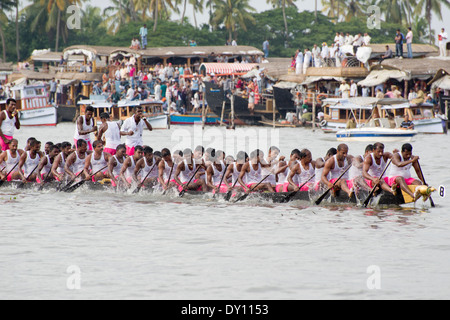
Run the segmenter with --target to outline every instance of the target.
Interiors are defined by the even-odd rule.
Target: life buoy
[[[318,102],[316,103],[322,104],[322,100],[326,99],[327,97],[327,95],[325,94],[319,94],[317,97],[316,101]]]
[[[321,127],[325,127],[327,125],[327,121],[325,120],[324,120],[320,123]]]

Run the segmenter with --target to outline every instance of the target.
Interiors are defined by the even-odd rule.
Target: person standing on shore
[[[10,145],[13,139],[15,129],[19,130],[21,126],[19,118],[19,114],[16,109],[16,100],[12,99],[8,99],[6,102],[6,109],[0,115],[0,143],[1,151],[5,151],[10,149]]]
[[[139,33],[141,37],[141,45],[142,49],[146,49],[147,45],[147,38],[148,32],[146,24],[144,24],[143,27],[140,28],[140,32]]]
[[[447,50],[446,46],[447,44],[448,34],[446,33],[444,27],[443,29],[442,27],[441,32],[438,36],[440,53],[440,57],[446,57],[447,55]]]
[[[404,36],[401,32],[400,29],[398,29],[395,37],[396,49],[396,58],[398,58],[403,59],[403,48]]]
[[[266,38],[266,42],[265,40],[263,44],[263,49],[265,56],[265,58],[268,58],[269,56],[269,49],[270,45],[268,40]]]
[[[411,27],[409,27],[408,30],[407,37],[406,35],[407,49],[407,55],[408,59],[412,59],[413,57],[412,45],[413,39],[413,33]]]

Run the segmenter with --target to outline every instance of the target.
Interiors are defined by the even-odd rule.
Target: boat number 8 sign
[[[441,198],[445,198],[445,188],[444,186],[440,186],[439,190],[439,194]]]

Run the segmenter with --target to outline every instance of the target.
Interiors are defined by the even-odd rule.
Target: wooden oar
[[[35,171],[39,167],[39,163],[28,176],[26,179],[26,181],[28,181]],[[16,188],[20,189],[24,187],[26,183],[27,182],[23,182]]]
[[[8,173],[5,178],[6,180],[8,176],[15,170],[19,163],[17,163]],[[3,185],[4,181],[5,180],[1,180],[0,183],[0,187]]]
[[[220,192],[220,188],[224,179],[224,177],[227,171],[229,165],[228,163],[225,167],[224,172],[221,178],[221,180],[219,184],[219,194]],[[214,193],[213,199],[215,199],[217,193]]]
[[[418,163],[418,164],[422,177],[424,181],[423,181],[425,185],[428,185],[425,180],[425,177],[424,177],[422,169],[419,162]],[[434,208],[436,207],[434,202],[431,196],[429,197],[431,206]]]
[[[232,193],[233,190],[239,181],[238,180],[240,179],[236,179],[235,183],[233,185],[231,190],[229,190],[227,194],[224,199],[226,200],[224,201],[229,201],[231,197]]]
[[[261,184],[268,178],[273,174],[271,172],[270,174],[266,176],[257,184],[247,193],[242,196],[235,201],[234,203],[245,200],[249,195],[251,193]]]
[[[378,184],[374,186],[369,195],[366,199],[363,204],[364,207],[367,207],[370,201],[371,200],[375,193],[375,191],[380,184],[379,182]],[[380,182],[381,182],[382,177],[383,177],[391,163],[392,163],[392,160],[390,160],[386,166],[383,172],[379,178]]]
[[[73,186],[69,187],[64,190],[63,191],[67,193],[70,193],[74,191],[83,185],[88,181],[86,179],[79,182]],[[94,177],[99,173],[105,170],[109,166],[106,166],[101,169],[93,174],[91,174],[89,180],[90,180]]]
[[[143,186],[144,186],[145,182],[150,175],[154,168],[156,167],[157,163],[155,163],[152,167],[151,169],[144,179],[139,185],[133,192],[133,194],[135,194],[139,193]]]
[[[187,188],[194,178],[200,169],[201,167],[201,165],[199,165],[196,170],[195,172],[189,181],[183,188],[183,190],[179,193],[179,197],[183,197],[185,193]]]
[[[172,174],[175,166],[175,164],[173,161],[173,165],[170,172],[167,184],[167,188],[168,188],[170,183]],[[164,190],[163,195],[165,195],[167,191],[167,190],[168,189]]]
[[[69,188],[70,188],[73,183],[80,177],[83,172],[83,170],[79,172],[77,176],[66,184],[67,185],[61,188],[58,188],[56,189],[62,192],[64,192]],[[61,182],[60,184],[61,186],[63,182]]]
[[[322,196],[317,199],[315,203],[316,205],[320,205],[320,204],[325,198],[328,194],[336,185],[341,179],[350,169],[352,166],[353,165],[349,165],[348,167],[334,183],[332,187],[327,190]]]
[[[38,190],[38,191],[42,191],[45,185],[48,181],[48,177],[50,176],[51,172],[51,170],[50,170],[44,179],[41,185]]]
[[[303,185],[299,186],[299,190],[298,191],[294,191],[287,195],[283,201],[282,199],[282,203],[286,203],[291,201],[299,191],[315,177],[315,174],[311,176]]]

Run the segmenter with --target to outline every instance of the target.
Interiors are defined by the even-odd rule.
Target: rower
[[[61,144],[61,148],[60,149],[61,151],[59,155],[55,157],[52,167],[52,174],[54,178],[58,181],[62,181],[64,177],[65,173],[65,164],[67,159],[72,152],[72,147],[71,143],[66,141]]]
[[[97,132],[97,126],[95,125],[95,121],[93,117],[95,109],[91,106],[86,107],[85,115],[79,116],[76,122],[76,127],[74,137],[74,142],[76,147],[78,148],[77,140],[83,140],[86,142],[88,150],[91,151],[93,150],[91,140],[90,134],[96,132]]]
[[[54,180],[54,178],[52,172],[52,168],[55,158],[59,155],[60,151],[59,147],[55,145],[51,145],[48,151],[49,153],[41,158],[39,166],[37,170],[38,174],[37,176],[38,178],[38,182],[40,183],[44,183],[49,181]]]
[[[367,182],[363,175],[363,171],[364,163],[365,159],[369,156],[374,152],[374,145],[370,144],[366,147],[364,155],[361,155],[354,157],[352,167],[349,172],[349,176],[352,181],[354,186],[360,188],[364,189],[367,191],[371,191],[372,187]],[[383,151],[384,153],[384,145],[382,145]],[[381,171],[377,177],[383,172]]]
[[[97,135],[97,140],[102,140],[104,135],[105,143],[104,148],[104,152],[110,153],[111,155],[115,155],[117,146],[121,143],[121,136],[131,136],[134,134],[133,131],[125,132],[120,130],[120,125],[118,122],[114,122],[110,120],[110,114],[107,112],[105,112],[100,115],[101,121],[102,119],[102,124],[99,129]]]
[[[256,188],[252,191],[268,191],[272,193],[275,192],[271,184],[266,182],[260,182],[263,180],[262,173],[262,167],[267,167],[270,165],[261,163],[261,156],[262,154],[260,150],[255,150],[250,154],[250,158],[248,162],[244,165],[239,176],[239,182],[243,187],[246,193],[251,192],[252,188]],[[246,177],[246,183],[244,183],[244,177]]]
[[[33,141],[37,141],[37,139],[33,137],[31,137],[27,139],[27,143],[25,148],[24,151],[26,152],[31,150],[31,144]]]
[[[6,181],[18,180],[20,179],[18,164],[21,157],[24,153],[24,151],[18,148],[18,140],[12,139],[9,145],[9,149],[0,154],[0,167],[4,164],[4,170],[0,174],[0,180]],[[6,175],[9,173],[8,178]]]
[[[291,171],[287,179],[291,188],[291,191],[308,191],[310,190],[310,186],[314,184],[313,182],[307,183],[314,176],[315,172],[315,163],[312,159],[312,153],[307,149],[303,149],[300,154],[300,159]],[[301,190],[298,188],[302,185],[304,185]],[[308,183],[305,185],[303,184]]]
[[[226,172],[224,182],[227,187],[227,192],[231,191],[234,187],[239,189],[241,187],[237,186],[239,176],[244,165],[249,159],[249,158],[246,152],[242,151],[241,151],[237,153],[236,157],[236,161],[229,165]],[[246,177],[244,177],[244,185],[246,185]],[[229,179],[231,178],[231,184],[229,180]]]
[[[390,187],[388,183],[388,178],[383,176],[380,181],[380,177],[385,169],[389,159],[392,159],[393,154],[384,152],[385,148],[384,144],[380,143],[375,143],[373,146],[373,153],[367,153],[363,164],[362,175],[365,180],[365,184],[372,190],[377,184],[383,190],[392,194],[395,194],[395,190]]]
[[[283,161],[279,163],[279,169],[285,168],[283,172],[278,173],[277,192],[280,193],[293,191],[295,189],[290,184],[288,181],[288,177],[292,169],[293,169],[300,159],[301,154],[300,150],[296,149],[294,149],[291,153],[290,158],[288,162]]]
[[[44,147],[44,155],[49,155],[51,146],[55,145],[54,144],[54,143],[49,141],[48,143],[47,141]]]
[[[70,155],[66,160],[65,167],[65,173],[69,176],[71,180],[75,180],[79,176],[83,176],[84,180],[87,177],[84,174],[85,162],[87,157],[91,152],[88,151],[88,144],[84,139],[79,139],[76,146],[77,150]]]
[[[7,99],[6,104],[6,109],[0,113],[0,152],[10,149],[10,145],[13,139],[14,132],[16,129],[19,130],[21,125],[20,120],[19,113],[16,108],[16,100],[12,99]]]
[[[337,149],[337,154],[328,160],[325,164],[321,179],[324,184],[330,188],[332,188],[334,184],[337,180],[344,172],[348,168],[349,164],[353,162],[353,156],[348,154],[348,146],[345,144],[340,144]],[[353,193],[353,187],[349,180],[349,176],[348,171],[336,185],[334,191],[341,189],[342,190],[347,193],[350,198]],[[331,173],[330,177],[327,176]]]
[[[139,177],[140,172],[139,171],[135,173],[136,163],[143,158],[143,147],[141,146],[136,146],[133,155],[126,158],[121,169],[119,178],[125,183],[123,184],[127,185],[129,189],[130,188],[133,181],[133,176],[135,175],[136,177],[135,182],[138,182],[140,180]]]
[[[85,178],[87,181],[92,179],[93,182],[97,182],[102,181],[109,178],[107,168],[109,161],[112,156],[110,153],[104,151],[103,142],[97,139],[93,144],[94,152],[87,156],[86,161],[85,159],[84,174]],[[91,177],[94,173],[96,176]]]
[[[38,175],[37,170],[38,165],[39,167],[40,160],[43,156],[43,154],[40,150],[41,146],[41,142],[36,140],[32,140],[30,144],[30,151],[24,152],[21,156],[19,162],[18,168],[19,168],[18,172],[23,183],[34,181],[36,181]]]
[[[108,174],[112,181],[112,186],[116,187],[117,185],[118,187],[118,182],[123,164],[126,158],[126,145],[124,144],[120,144],[116,149],[116,154],[110,158],[108,165]]]
[[[264,167],[262,171],[262,176],[264,176],[269,175],[269,176],[265,181],[266,183],[270,183],[270,184],[275,191],[277,184],[275,171],[276,171],[278,166],[279,160],[280,149],[277,147],[273,146],[271,147],[270,147],[268,152],[268,156],[265,158],[262,156],[264,158],[262,162],[268,165],[265,169]],[[281,161],[282,160],[286,159],[283,157],[281,157]]]
[[[165,148],[161,150],[162,155],[162,159],[159,163],[158,168],[158,181],[161,187],[165,191],[172,187],[176,187],[176,182],[174,178],[176,170],[178,165],[172,157],[170,150]],[[178,152],[178,156],[180,155]]]
[[[316,159],[315,164],[315,184],[316,182],[315,191],[319,190],[320,186],[322,183],[322,175],[325,165],[326,162],[332,157],[337,154],[337,150],[336,148],[332,148],[327,151],[326,155],[327,156]]]
[[[175,174],[174,179],[178,186],[180,191],[186,190],[187,191],[207,191],[207,186],[205,180],[198,174],[193,178],[198,166],[201,166],[201,169],[205,169],[205,165],[200,158],[198,162],[194,160],[193,154],[191,149],[185,149],[183,152],[184,160],[178,166]],[[188,185],[186,184],[190,181],[192,182]]]
[[[129,134],[126,139],[126,155],[130,156],[134,155],[136,145],[137,146],[143,146],[143,136],[144,124],[150,132],[153,130],[152,126],[144,116],[142,107],[139,106],[135,108],[135,114],[131,117],[125,120],[122,127],[123,131],[129,133],[133,132],[132,136]]]
[[[223,193],[227,192],[226,184],[223,184],[223,178],[226,170],[226,166],[223,160],[223,152],[218,151],[216,155],[209,157],[211,161],[207,168],[206,173],[206,182],[208,187],[215,193]]]
[[[408,186],[411,185],[425,185],[424,180],[419,164],[419,157],[412,155],[413,148],[411,144],[407,143],[402,146],[401,152],[394,154],[392,158],[392,165],[389,176],[388,182],[391,187],[395,190],[398,186],[406,193],[414,199],[417,197],[411,191]],[[418,176],[421,181],[416,179],[412,178],[410,170],[413,166]]]

